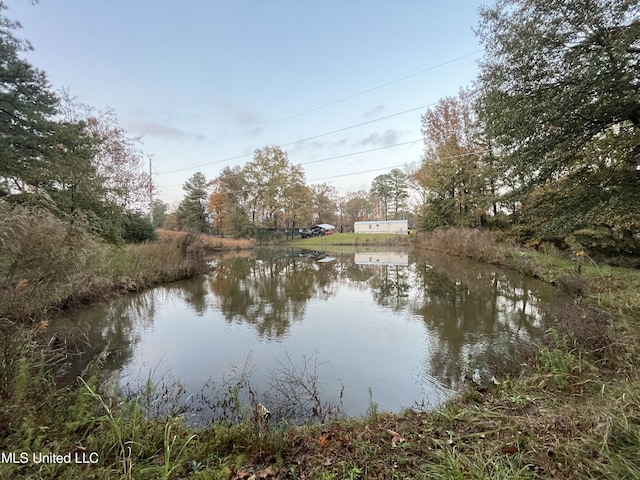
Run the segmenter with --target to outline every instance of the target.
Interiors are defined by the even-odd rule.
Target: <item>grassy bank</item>
[[[491,232],[471,229],[451,229],[416,235],[415,243],[418,248],[439,251],[453,255],[468,257],[482,262],[504,266],[555,285],[582,300],[587,301],[591,306],[601,308],[616,316],[618,322],[640,317],[640,270],[598,265],[582,251],[574,252],[561,252],[551,247],[544,251],[537,251],[521,248],[509,243],[500,242]]]
[[[127,398],[112,393],[94,378],[79,379],[76,385],[62,389],[55,385],[51,351],[41,347],[46,328],[21,329],[12,333],[9,355],[5,344],[0,411],[0,452],[26,452],[95,454],[96,464],[24,464],[0,463],[0,478],[75,478],[98,479],[118,478],[285,479],[419,479],[640,478],[640,382],[638,375],[640,271],[595,266],[586,256],[533,252],[502,244],[486,232],[452,231],[417,238],[418,245],[513,268],[561,286],[576,297],[573,307],[556,315],[555,326],[537,354],[519,360],[522,371],[516,375],[498,374],[491,385],[471,385],[457,399],[432,412],[407,411],[398,415],[380,414],[372,400],[367,417],[302,427],[255,418],[252,405],[235,405],[236,411],[244,420],[235,425],[221,421],[197,431],[187,428],[181,420],[179,404],[167,417],[151,418],[144,413],[156,402],[149,390]],[[136,261],[120,259],[109,264],[116,277],[125,273],[116,265],[134,265]],[[237,402],[237,391],[232,386],[221,399],[225,406]],[[140,260],[138,272],[153,270]]]
[[[374,246],[378,245],[383,246],[391,245],[404,246],[409,245],[409,235],[379,234],[335,233],[331,235],[306,238],[298,238],[288,241],[287,243],[294,246],[298,246],[303,248],[313,246],[314,248],[327,246],[342,245],[365,246]]]

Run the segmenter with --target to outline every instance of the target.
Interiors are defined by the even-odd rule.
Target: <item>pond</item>
[[[499,268],[441,254],[378,250],[323,252],[298,250],[268,250],[215,257],[210,274],[115,299],[107,304],[83,308],[52,319],[50,329],[76,353],[68,358],[67,373],[72,379],[91,368],[110,375],[123,390],[142,390],[149,379],[155,386],[166,385],[180,385],[175,401],[191,405],[190,415],[201,420],[215,417],[215,409],[228,408],[230,399],[242,403],[260,401],[278,415],[299,421],[325,417],[329,414],[364,416],[373,409],[396,412],[408,407],[430,409],[448,399],[467,381],[487,383],[496,369],[514,362],[521,349],[530,348],[551,324],[554,306],[562,300],[554,288],[535,280]]]

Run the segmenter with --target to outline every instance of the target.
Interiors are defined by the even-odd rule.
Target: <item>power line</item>
[[[355,128],[367,125],[391,118],[409,113],[436,105],[437,102],[430,103],[392,114],[372,120],[355,124],[345,127],[298,140],[281,145],[283,147],[285,147],[297,144],[349,130]],[[176,173],[221,163],[251,156],[253,154],[243,154],[197,165],[169,171],[157,173],[157,175]]]
[[[400,168],[404,166],[404,164],[395,165],[366,170],[359,170],[359,171],[342,174],[338,174],[325,177],[307,180],[307,182],[315,182],[337,178],[381,171],[387,170],[395,168]],[[478,150],[476,151],[460,154],[441,157],[437,157],[438,161],[446,160],[465,157],[473,155],[478,155],[489,152],[489,150]],[[423,139],[419,139],[413,141],[380,148],[361,152],[357,152],[336,157],[332,157],[331,159],[354,155],[371,151],[384,149],[416,142]],[[241,193],[249,189],[242,189],[238,190],[234,190],[223,192],[227,194]],[[175,184],[173,185],[165,185],[164,187],[180,186],[182,184]],[[229,177],[242,175],[242,173],[231,175]],[[329,160],[329,159],[318,160],[320,161]],[[172,200],[177,200],[177,198],[172,198]]]
[[[396,147],[401,146],[412,144],[423,141],[424,139],[420,138],[404,142],[384,146],[371,149],[354,152],[349,153],[325,158],[321,159],[304,162],[295,165],[302,166],[332,160],[373,152]],[[171,185],[159,185],[158,188],[179,186],[183,184],[173,184]],[[243,175],[240,173],[236,175]],[[228,175],[231,176],[236,176],[234,175]]]
[[[225,137],[188,149],[156,157],[159,159],[165,158],[186,153],[219,143],[224,141],[254,133],[264,128],[270,127],[314,112],[357,97],[388,86],[439,68],[475,55],[482,52],[484,50],[476,50],[476,51],[460,56],[401,77],[359,92],[341,98],[284,118],[263,124],[251,129]],[[166,173],[174,173],[172,172],[163,172]],[[197,166],[192,168],[198,168]]]
[[[313,182],[342,177],[374,172],[396,168],[404,167],[404,164],[400,165],[389,166],[373,169],[368,170],[364,170],[343,174],[333,175],[331,176],[313,179],[308,180],[308,182]],[[488,150],[483,150],[481,151],[476,151],[463,154],[454,155],[443,157],[438,157],[438,160],[444,160],[458,158],[484,153]]]
[[[284,147],[311,140],[341,132],[354,128],[367,125],[401,115],[409,113],[426,108],[433,106],[437,104],[437,102],[434,102],[424,105],[400,112],[392,114],[372,120],[353,125],[321,134],[299,140],[282,145]]]

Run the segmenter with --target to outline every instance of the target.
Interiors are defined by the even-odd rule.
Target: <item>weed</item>
[[[321,472],[319,476],[316,478],[319,480],[336,480],[337,478],[337,474],[333,473],[325,472]]]
[[[588,363],[580,350],[569,348],[565,338],[561,336],[556,330],[553,329],[546,332],[552,339],[555,345],[550,348],[546,346],[541,347],[538,362],[538,372],[542,375],[539,386],[544,387],[549,383],[548,380],[560,389],[564,389],[579,379],[584,380],[584,373],[596,371],[595,367]]]
[[[194,433],[186,439],[179,448],[175,455],[174,463],[172,465],[172,453],[174,452],[178,438],[177,434],[172,434],[172,430],[177,423],[182,421],[178,419],[169,419],[165,425],[164,434],[164,461],[163,478],[169,479],[174,471],[179,467],[183,459],[184,454],[187,447],[190,442],[198,436]]]
[[[318,369],[321,365],[318,361],[317,351],[312,357],[303,357],[301,367],[296,367],[289,355],[285,354],[286,362],[279,362],[280,366],[278,370],[271,372],[270,389],[267,395],[267,399],[279,417],[291,419],[300,422],[319,421],[324,422],[339,416],[342,408],[342,391],[337,402],[332,403],[322,399],[320,393],[319,376]]]
[[[367,411],[367,418],[373,421],[377,419],[378,413],[378,405],[373,399],[373,393],[371,388],[369,386],[368,390],[369,400],[369,405]]]
[[[357,480],[361,478],[362,473],[362,469],[356,466],[352,466],[348,471],[345,478],[349,480]]]
[[[132,472],[133,462],[131,445],[136,442],[126,439],[122,427],[118,421],[111,407],[85,380],[80,377],[79,379],[83,386],[105,411],[104,421],[108,422],[109,430],[115,434],[117,441],[114,446],[117,450],[118,461],[121,465],[122,473],[122,478],[128,480],[133,479]]]

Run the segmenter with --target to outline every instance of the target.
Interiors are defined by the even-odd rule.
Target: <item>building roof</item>
[[[356,224],[373,224],[394,223],[408,223],[408,220],[375,220],[371,221],[360,221],[354,223]]]

